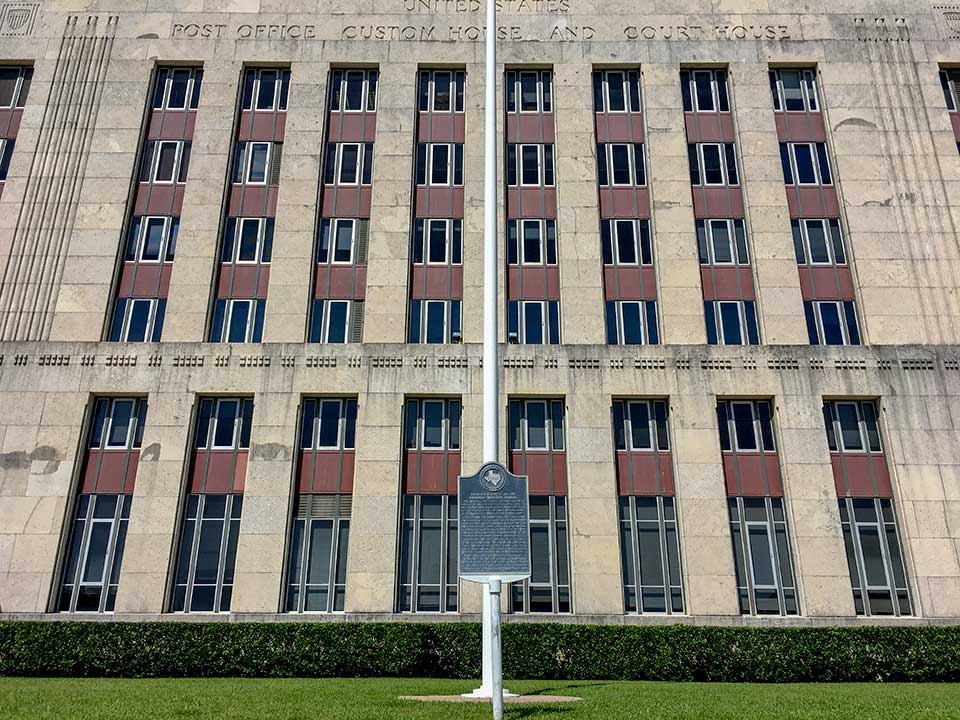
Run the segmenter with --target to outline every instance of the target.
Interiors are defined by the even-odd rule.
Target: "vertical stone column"
[[[116,613],[162,613],[171,570],[171,557],[179,540],[180,497],[183,491],[192,442],[192,412],[195,399],[193,394],[172,389],[165,392],[150,392],[135,491],[132,502],[116,604]]]
[[[0,471],[0,608],[4,612],[45,612],[52,587],[60,579],[54,576],[60,544],[62,526],[76,470],[75,464],[82,433],[82,420],[87,394],[79,392],[43,392],[41,387],[21,387],[21,391],[4,394],[3,428],[0,432],[0,451],[6,460]],[[16,373],[11,373],[11,386],[17,388]]]
[[[759,300],[762,342],[771,345],[808,343],[803,305],[779,151],[779,144],[766,64],[737,62],[731,69],[732,95],[737,129],[742,188],[747,221],[748,239],[752,252],[752,262]]]
[[[894,502],[915,615],[928,617],[957,617],[960,613],[960,469],[960,453],[954,421],[957,406],[956,397],[950,397],[940,380],[915,393],[899,395],[890,402],[881,402],[886,455],[894,482]],[[908,381],[901,373],[898,386],[904,387]]]
[[[174,266],[172,271],[167,310],[164,327],[164,342],[204,342],[211,297],[211,285],[214,274],[227,177],[231,163],[230,152],[234,134],[238,87],[243,64],[238,61],[215,61],[204,65],[203,84],[199,104]]]
[[[269,292],[265,310],[264,342],[304,342],[314,270],[314,248],[320,173],[320,160],[324,142],[329,69],[329,62],[294,62],[291,67],[291,75],[277,211]]]
[[[231,610],[238,613],[253,612],[268,613],[277,611],[284,574],[284,551],[289,525],[292,476],[294,464],[299,396],[286,392],[265,392],[256,395],[237,553],[235,579]],[[288,388],[290,383],[278,383],[279,387]]]
[[[663,344],[706,344],[706,334],[688,161],[685,126],[678,64],[644,64],[642,69],[648,174],[651,193],[652,230],[659,280],[660,318]]]
[[[132,177],[139,173],[136,163],[141,130],[149,92],[153,63],[143,60],[124,60],[112,59],[108,66],[91,141],[87,153],[76,218],[69,236],[63,270],[64,281],[60,286],[54,311],[50,340],[101,340],[106,320],[113,310],[111,290],[119,247],[125,241],[122,237]]]
[[[599,221],[596,167],[596,148],[592,99],[592,65],[588,63],[564,63],[555,66],[555,94],[556,140],[555,147],[558,214],[558,232],[561,293],[561,338],[564,344],[605,344],[602,264],[600,254]]]
[[[611,428],[609,395],[579,392],[568,397],[567,449],[569,508],[569,534],[571,545],[571,564],[575,613],[579,615],[618,615],[623,613],[615,472],[610,438]],[[571,380],[571,387],[585,385]]]
[[[709,385],[701,378],[690,377],[688,383],[683,383],[688,392],[671,397],[671,416],[674,453],[677,471],[676,488],[681,529],[681,551],[683,557],[686,610],[689,615],[739,615],[730,531],[715,406],[716,397],[702,392]]]
[[[485,141],[484,64],[467,64],[466,72],[464,107],[465,113],[463,255],[463,280],[462,335],[464,343],[481,343],[483,338],[483,253],[484,207]],[[500,266],[505,268],[503,251],[505,232],[503,222],[502,203],[498,203],[498,211],[501,217],[498,236]],[[498,127],[503,123],[502,91],[498,92]],[[503,155],[502,134],[498,134],[498,164],[502,169]],[[503,193],[502,182],[498,182],[498,198]],[[498,169],[498,179],[505,177]],[[503,84],[501,71],[499,83]],[[505,317],[501,309],[499,317]]]
[[[462,474],[472,474],[479,469],[483,461],[483,413],[482,390],[482,369],[477,368],[463,371],[465,379],[469,375],[470,381],[464,385],[472,390],[462,395],[461,440]],[[482,613],[482,586],[476,583],[461,581],[459,585],[459,613]],[[506,452],[500,452],[503,457]]]
[[[347,612],[393,612],[395,604],[397,537],[399,502],[400,456],[403,394],[394,390],[396,384],[380,376],[375,389],[360,394],[359,401],[355,475],[348,558],[345,608]],[[377,370],[378,374],[397,373],[390,370]]]
[[[365,343],[378,342],[404,343],[408,300],[407,282],[409,274],[409,230],[411,221],[413,129],[416,111],[416,89],[417,67],[415,63],[390,63],[381,66],[378,88],[377,129],[374,151],[373,186],[363,339]]]
[[[793,547],[794,570],[799,580],[801,611],[804,616],[846,616],[855,615],[832,469],[825,434],[820,399],[796,388],[787,388],[784,394],[777,398],[775,418],[779,445],[779,455],[783,474],[789,536]]]

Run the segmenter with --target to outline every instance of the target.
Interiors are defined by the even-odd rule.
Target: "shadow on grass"
[[[572,712],[572,708],[547,705],[506,705],[504,709],[504,717],[513,720],[518,720],[522,718],[527,718],[535,716],[560,716],[563,714]]]

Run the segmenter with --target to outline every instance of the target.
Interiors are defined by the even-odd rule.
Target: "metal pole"
[[[484,203],[484,314],[483,361],[483,462],[499,462],[498,345],[498,268],[497,147],[496,134],[497,106],[496,83],[496,0],[487,0],[485,90],[485,180]],[[480,691],[483,696],[493,692],[493,679],[491,649],[492,602],[499,602],[499,594],[492,596],[489,585],[483,584],[483,605],[482,682]]]
[[[501,580],[493,580],[490,585],[491,643],[491,666],[493,683],[492,690],[492,696],[493,716],[494,720],[503,720],[503,703],[504,693],[502,673],[502,657],[500,604]]]

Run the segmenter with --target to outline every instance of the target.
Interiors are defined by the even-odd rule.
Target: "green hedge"
[[[476,623],[238,623],[0,622],[0,675],[80,677],[368,677],[377,676],[475,678],[480,674],[480,631]],[[960,681],[960,627],[869,626],[840,628],[747,628],[686,626],[634,626],[508,623],[503,630],[505,676],[512,678],[719,681],[742,682],[873,681]]]

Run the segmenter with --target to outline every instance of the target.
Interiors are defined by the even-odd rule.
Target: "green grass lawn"
[[[59,720],[76,719],[145,720],[181,718],[297,720],[434,719],[450,720],[490,718],[488,705],[434,703],[426,704],[399,700],[398,695],[453,694],[469,690],[474,683],[464,681],[400,679],[305,680],[217,679],[152,680],[0,678],[0,715],[1,719]],[[600,682],[514,681],[508,687],[529,694],[566,694],[585,698],[574,705],[506,706],[508,720],[656,719],[733,720],[767,719],[880,720],[960,718],[960,685],[857,684],[778,685]]]

